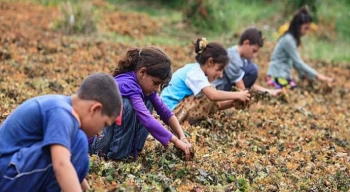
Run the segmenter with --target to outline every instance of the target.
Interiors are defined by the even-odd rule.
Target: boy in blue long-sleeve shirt
[[[85,178],[88,172],[89,165],[87,136],[92,136],[98,134],[107,125],[111,125],[119,114],[121,107],[121,96],[117,85],[111,76],[103,73],[97,73],[87,77],[83,82],[76,94],[71,96],[55,95],[48,95],[40,96],[27,100],[9,115],[0,128],[0,187],[1,191],[72,191],[82,191],[81,183],[88,188]]]

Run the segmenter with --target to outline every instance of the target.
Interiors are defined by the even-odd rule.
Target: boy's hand
[[[71,156],[70,152],[67,148],[63,146],[58,144],[55,144],[50,146],[51,155],[53,168],[57,181],[62,191],[67,192],[81,192],[82,190],[76,171],[72,164],[70,160]]]
[[[282,90],[280,89],[270,89],[266,91],[272,96],[276,96],[280,95]]]
[[[250,100],[250,95],[248,90],[244,90],[246,91],[233,92],[235,93],[237,97],[235,98],[241,101],[245,102]]]
[[[186,157],[186,161],[189,161],[190,159],[190,148],[192,147],[190,143],[186,143],[178,139],[177,140],[176,139],[174,143],[175,147],[176,147],[180,149],[185,153]]]

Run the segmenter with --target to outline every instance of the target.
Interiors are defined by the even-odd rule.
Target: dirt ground
[[[320,61],[306,61],[321,72],[336,77],[335,87],[326,90],[322,84],[316,84],[313,88],[302,84],[300,89],[288,92],[288,103],[276,98],[254,104],[247,110],[230,110],[219,113],[195,126],[190,126],[186,122],[183,126],[195,150],[195,156],[192,161],[185,163],[172,146],[165,150],[153,138],[149,138],[144,149],[137,161],[106,162],[96,157],[91,157],[91,169],[88,178],[90,185],[98,191],[121,189],[160,191],[165,189],[183,191],[232,191],[238,190],[259,191],[330,191],[349,190],[350,182],[350,67],[350,63],[327,63]],[[51,24],[59,14],[59,8],[30,4],[0,2],[0,121],[1,123],[16,106],[31,97],[50,93],[71,94],[75,92],[84,77],[91,73],[99,71],[110,72],[116,65],[118,60],[131,45],[119,43],[76,39],[54,31]],[[128,14],[118,12],[105,15],[104,24],[106,29],[136,38],[142,38],[147,35],[157,33],[161,28],[150,18],[143,14],[133,13]],[[174,70],[194,60],[191,44],[186,47],[174,46],[161,46],[172,58]],[[256,61],[260,67],[259,82],[263,86],[269,59],[274,42],[267,42]],[[130,23],[130,18],[137,21]]]

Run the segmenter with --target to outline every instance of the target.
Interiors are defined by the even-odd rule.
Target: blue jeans
[[[247,59],[242,69],[245,73],[244,78],[243,76],[243,81],[246,88],[251,88],[254,84],[258,77],[258,69],[257,65],[248,60]]]
[[[248,60],[244,61],[242,62],[244,62],[244,66],[240,68],[245,72],[245,74],[242,79],[246,88],[251,88],[254,84],[258,77],[258,69],[257,65]],[[230,91],[232,90],[232,86],[235,86],[235,84],[228,83],[224,85],[223,88],[224,91]]]
[[[129,156],[131,154],[133,154],[135,160],[136,159],[137,153],[143,149],[146,140],[148,135],[148,131],[139,121],[131,103],[128,98],[123,98],[123,105],[122,124],[123,125],[119,126],[114,123],[112,126],[104,128],[102,133],[102,137],[98,138],[96,135],[93,142],[89,147],[90,154],[96,154],[115,160],[122,159]],[[151,113],[153,109],[152,103],[148,101],[146,105]]]

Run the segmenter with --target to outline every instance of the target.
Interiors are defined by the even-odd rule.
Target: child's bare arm
[[[267,92],[272,96],[278,96],[281,92],[281,90],[279,89],[269,89],[256,84],[254,84],[252,88],[258,91],[263,92]]]
[[[90,187],[86,179],[84,179],[81,185],[82,189],[85,190],[89,190],[90,188]]]
[[[179,139],[185,142],[188,142],[182,129],[180,124],[179,123],[179,122],[175,115],[174,115],[172,116],[171,116],[168,122],[168,123],[171,128],[175,133],[178,137]]]
[[[250,95],[249,95],[248,91],[244,91],[234,92],[223,91],[217,90],[212,87],[209,86],[202,89],[203,94],[210,100],[213,101],[217,101],[234,100],[238,100],[245,101],[249,100]]]
[[[233,104],[234,100],[229,100],[227,101],[222,101],[217,103],[217,106],[219,110],[223,110],[233,107]]]
[[[50,148],[53,167],[54,172],[59,185],[60,186],[62,191],[67,192],[77,192],[82,191],[82,189],[78,179],[77,174],[70,160],[71,155],[69,150],[65,147],[61,145],[51,145]]]
[[[241,81],[238,81],[235,85],[238,89],[243,90],[245,89],[244,81],[243,80],[239,80]]]

